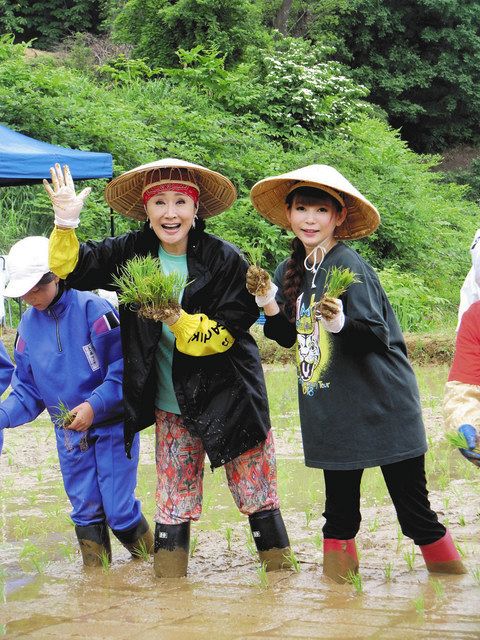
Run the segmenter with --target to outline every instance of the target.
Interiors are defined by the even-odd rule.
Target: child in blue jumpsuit
[[[10,383],[14,367],[2,342],[0,342],[0,394],[3,394],[5,390],[6,390]],[[4,430],[0,429],[0,453],[2,452],[3,444],[3,431]]]
[[[46,408],[55,424],[56,442],[65,489],[73,508],[71,513],[85,566],[100,565],[102,553],[111,556],[107,523],[122,544],[136,557],[143,548],[152,551],[153,537],[134,494],[140,443],[135,439],[131,460],[127,458],[124,452],[122,386],[123,364],[119,320],[110,304],[94,294],[66,288],[63,282],[48,269],[48,239],[41,237],[28,237],[16,243],[9,252],[7,259],[10,281],[5,291],[5,296],[22,297],[30,306],[21,319],[15,344],[16,367],[12,381],[13,391],[0,406],[0,429],[14,427],[33,420]],[[58,406],[62,404],[69,408],[75,419],[67,426],[61,424]]]

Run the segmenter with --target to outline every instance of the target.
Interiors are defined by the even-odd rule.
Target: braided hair
[[[292,253],[287,263],[283,279],[283,291],[285,300],[284,313],[290,321],[294,321],[296,313],[296,301],[300,293],[305,271],[304,261],[306,256],[305,249],[301,241],[296,237],[291,241]],[[294,200],[298,204],[302,204],[306,205],[313,204],[321,200],[327,200],[334,204],[339,213],[342,209],[341,204],[328,193],[319,188],[304,186],[294,190],[287,195],[286,200],[287,207],[291,210]]]

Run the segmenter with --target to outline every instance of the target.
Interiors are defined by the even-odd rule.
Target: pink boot
[[[359,566],[357,552],[355,543],[355,539],[343,540],[325,538],[323,544],[323,574],[340,584],[344,585],[349,573],[358,573]]]
[[[428,545],[420,545],[420,549],[422,553],[427,568],[429,572],[450,574],[465,574],[467,572],[461,560],[452,538],[448,530],[447,530],[444,536],[438,540]]]

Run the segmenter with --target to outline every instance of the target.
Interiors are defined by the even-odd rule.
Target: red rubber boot
[[[420,549],[422,553],[426,566],[429,572],[451,574],[463,574],[467,573],[448,529],[444,536],[438,540],[428,545],[420,545]]]
[[[330,539],[326,538],[323,543],[323,574],[340,584],[345,584],[349,573],[358,573],[359,565],[357,552],[354,538],[347,540]]]

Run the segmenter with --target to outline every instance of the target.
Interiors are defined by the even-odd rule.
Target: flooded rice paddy
[[[212,474],[206,465],[203,515],[192,531],[192,551],[187,579],[157,580],[150,563],[130,560],[127,551],[112,539],[113,562],[109,570],[83,569],[61,479],[51,423],[43,417],[31,425],[6,432],[4,451],[0,458],[0,637],[47,639],[66,638],[168,640],[198,639],[301,638],[476,639],[480,638],[480,471],[444,444],[440,402],[447,371],[446,367],[417,368],[430,446],[427,462],[432,504],[453,533],[469,573],[463,576],[429,576],[413,543],[401,535],[380,473],[374,469],[365,471],[362,494],[362,527],[357,539],[360,553],[361,584],[337,585],[322,577],[321,537],[323,493],[322,472],[304,467],[296,411],[295,373],[291,367],[269,368],[267,376],[278,455],[279,487],[285,521],[300,570],[263,574],[259,567],[246,519],[236,511],[220,469]],[[155,481],[153,431],[143,431],[138,491],[146,516],[153,521]]]

